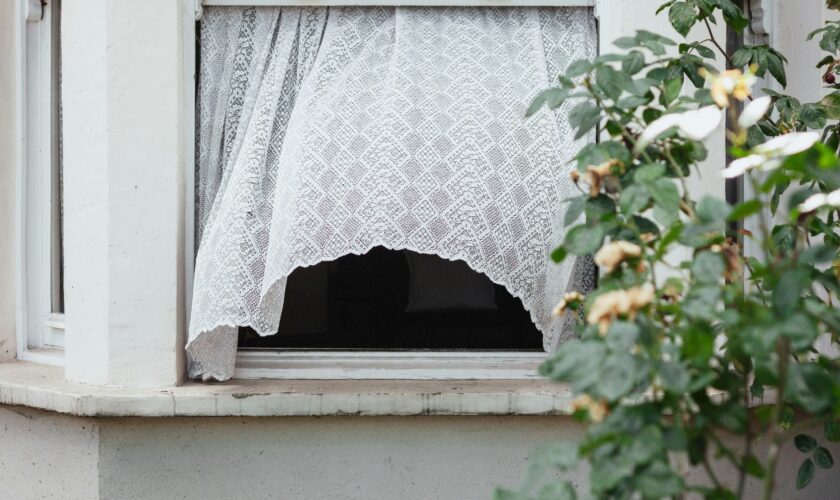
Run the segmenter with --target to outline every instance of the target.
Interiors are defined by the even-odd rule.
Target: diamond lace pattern
[[[590,8],[246,8],[210,7],[202,17],[199,83],[196,205],[197,257],[188,349],[191,378],[226,380],[233,375],[237,326],[250,326],[263,336],[275,333],[282,309],[286,279],[294,269],[383,246],[462,260],[520,298],[544,336],[547,350],[572,332],[549,313],[565,290],[591,287],[592,263],[570,260],[561,265],[551,264],[547,256],[563,235],[564,199],[575,194],[568,177],[569,160],[579,146],[567,121],[568,107],[522,119],[529,101],[574,59],[594,57],[596,32]]]

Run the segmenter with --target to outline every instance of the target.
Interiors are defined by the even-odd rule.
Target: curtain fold
[[[576,194],[568,176],[572,154],[591,136],[575,142],[566,109],[522,119],[530,100],[573,60],[595,56],[596,30],[590,8],[246,8],[212,7],[202,17],[199,79],[196,208],[197,257],[188,347],[191,378],[226,380],[233,375],[238,326],[249,326],[262,335],[274,334],[280,321],[286,280],[294,269],[383,246],[461,260],[520,298],[544,337],[547,350],[573,332],[550,314],[564,291],[592,286],[593,268],[584,262],[549,263],[548,254],[563,237],[564,199]]]

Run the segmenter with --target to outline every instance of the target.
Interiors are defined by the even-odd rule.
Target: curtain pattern
[[[543,111],[527,120],[522,117],[531,99],[572,61],[596,55],[596,29],[590,8],[424,8],[420,7],[310,8],[249,8],[207,7],[201,22],[201,57],[199,73],[196,208],[197,256],[188,348],[191,378],[226,380],[233,375],[238,326],[250,326],[263,336],[275,333],[282,309],[286,279],[294,269],[383,246],[461,260],[518,296],[543,335],[546,350],[573,334],[568,326],[550,314],[564,291],[592,286],[593,266],[581,260],[555,265],[547,258],[552,247],[563,239],[565,199],[577,193],[568,178],[572,154],[591,136],[575,141],[565,106],[554,114]]]

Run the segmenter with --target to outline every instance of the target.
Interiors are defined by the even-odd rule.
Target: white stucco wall
[[[99,450],[99,426],[93,419],[73,418],[49,412],[20,407],[0,406],[0,498],[25,500],[30,499],[99,499],[98,472]]]
[[[16,27],[14,2],[3,0],[0,4],[0,236],[0,293],[0,361],[7,361],[14,358],[16,353],[15,332],[14,237],[15,231],[15,161],[16,155],[15,140],[15,127],[16,113],[14,112],[16,87],[15,80],[15,47]]]

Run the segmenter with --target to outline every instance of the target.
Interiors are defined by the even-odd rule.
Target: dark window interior
[[[474,271],[461,261],[449,261],[439,257],[376,247],[364,256],[348,255],[339,259],[294,271],[288,279],[285,302],[277,335],[261,337],[249,328],[240,328],[239,346],[245,348],[310,348],[385,350],[414,349],[439,350],[487,350],[542,351],[542,337],[519,300],[481,274]]]

